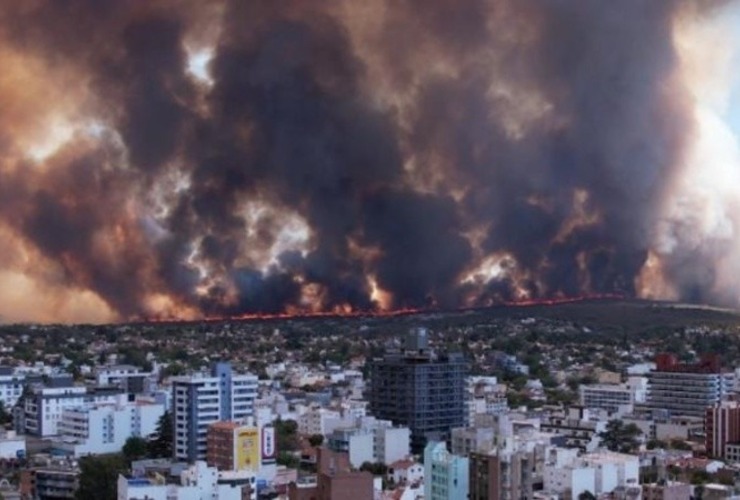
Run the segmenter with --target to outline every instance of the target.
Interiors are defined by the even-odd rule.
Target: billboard
[[[260,465],[260,455],[259,432],[257,428],[241,428],[238,432],[236,438],[236,449],[237,459],[236,470],[251,469],[259,469]]]
[[[275,431],[274,427],[262,427],[262,440],[261,452],[262,460],[266,462],[273,461],[275,460],[277,452],[276,447]]]

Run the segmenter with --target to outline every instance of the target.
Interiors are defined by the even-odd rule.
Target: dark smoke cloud
[[[128,173],[111,169],[109,157],[116,155],[112,145],[102,142],[95,145],[79,144],[58,154],[48,166],[49,170],[43,174],[34,171],[34,166],[26,165],[19,171],[5,174],[0,185],[0,207],[4,216],[44,256],[58,263],[61,273],[58,280],[73,286],[79,286],[95,290],[110,306],[124,315],[134,315],[140,311],[143,294],[139,284],[148,281],[148,256],[142,247],[138,229],[126,212],[126,197],[131,193],[126,187],[134,183]]]
[[[456,280],[471,257],[470,244],[459,234],[460,222],[453,200],[438,196],[426,196],[409,192],[379,192],[368,200],[364,207],[363,225],[367,242],[384,250],[384,255],[375,265],[379,283],[383,289],[393,290],[398,307],[420,307],[434,305],[452,306],[450,294],[457,286]]]
[[[92,120],[105,132],[85,136],[78,131],[68,144],[35,167],[15,151],[0,182],[2,219],[26,245],[60,268],[69,287],[93,291],[122,318],[159,314],[228,315],[301,311],[476,305],[518,298],[600,292],[635,294],[635,279],[646,260],[658,209],[693,129],[684,89],[676,76],[677,59],[671,31],[676,14],[691,1],[440,0],[431,3],[411,0],[359,7],[350,2],[216,1],[124,3],[72,0],[63,2],[0,2],[2,48],[46,69],[49,89],[73,75],[80,84],[69,96],[77,121]],[[516,263],[502,276],[462,281],[490,256],[506,257]],[[208,83],[188,72],[189,53],[211,46]],[[15,131],[0,109],[0,151],[11,152],[28,130]],[[281,247],[287,227],[298,218],[307,229],[301,248]],[[686,286],[698,298],[704,285],[692,279]],[[154,297],[167,297],[167,311],[157,306]],[[376,286],[391,298],[380,300]]]

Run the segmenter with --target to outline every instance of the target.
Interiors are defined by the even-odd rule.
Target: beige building
[[[691,497],[691,487],[689,484],[676,482],[666,482],[662,483],[644,484],[642,491],[643,495],[642,500],[689,500]]]

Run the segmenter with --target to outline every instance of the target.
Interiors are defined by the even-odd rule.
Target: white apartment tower
[[[734,386],[734,373],[722,369],[719,357],[715,355],[706,355],[697,363],[691,364],[679,363],[675,356],[670,354],[659,354],[656,359],[656,369],[649,373],[647,407],[653,410],[660,410],[669,412],[673,416],[683,416],[704,417],[706,408],[720,403],[732,390]]]
[[[621,411],[626,412],[631,412],[634,408],[635,404],[642,404],[646,402],[647,386],[647,378],[643,377],[630,377],[626,383],[620,384],[599,384],[581,385],[579,389],[580,397],[580,405],[590,409],[602,409],[612,413]]]
[[[123,394],[115,404],[92,404],[62,410],[62,416],[57,425],[60,436],[53,443],[54,448],[74,456],[111,453],[120,451],[128,438],[133,436],[145,438],[155,432],[159,420],[165,412],[165,405],[143,400],[127,402]]]
[[[207,438],[207,430],[210,425],[219,421],[232,421],[242,423],[253,414],[258,380],[256,376],[251,374],[233,374],[230,363],[215,363],[210,374],[199,374],[172,378],[174,432],[175,438],[174,449],[175,459],[191,461],[206,460]]]

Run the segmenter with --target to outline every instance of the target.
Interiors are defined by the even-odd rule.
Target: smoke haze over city
[[[684,301],[738,307],[740,300],[740,1],[663,0],[491,0],[161,1],[133,2],[0,0],[0,316],[6,321],[120,321],[145,318],[186,319],[257,314],[341,313],[483,306],[525,300],[605,294]]]

